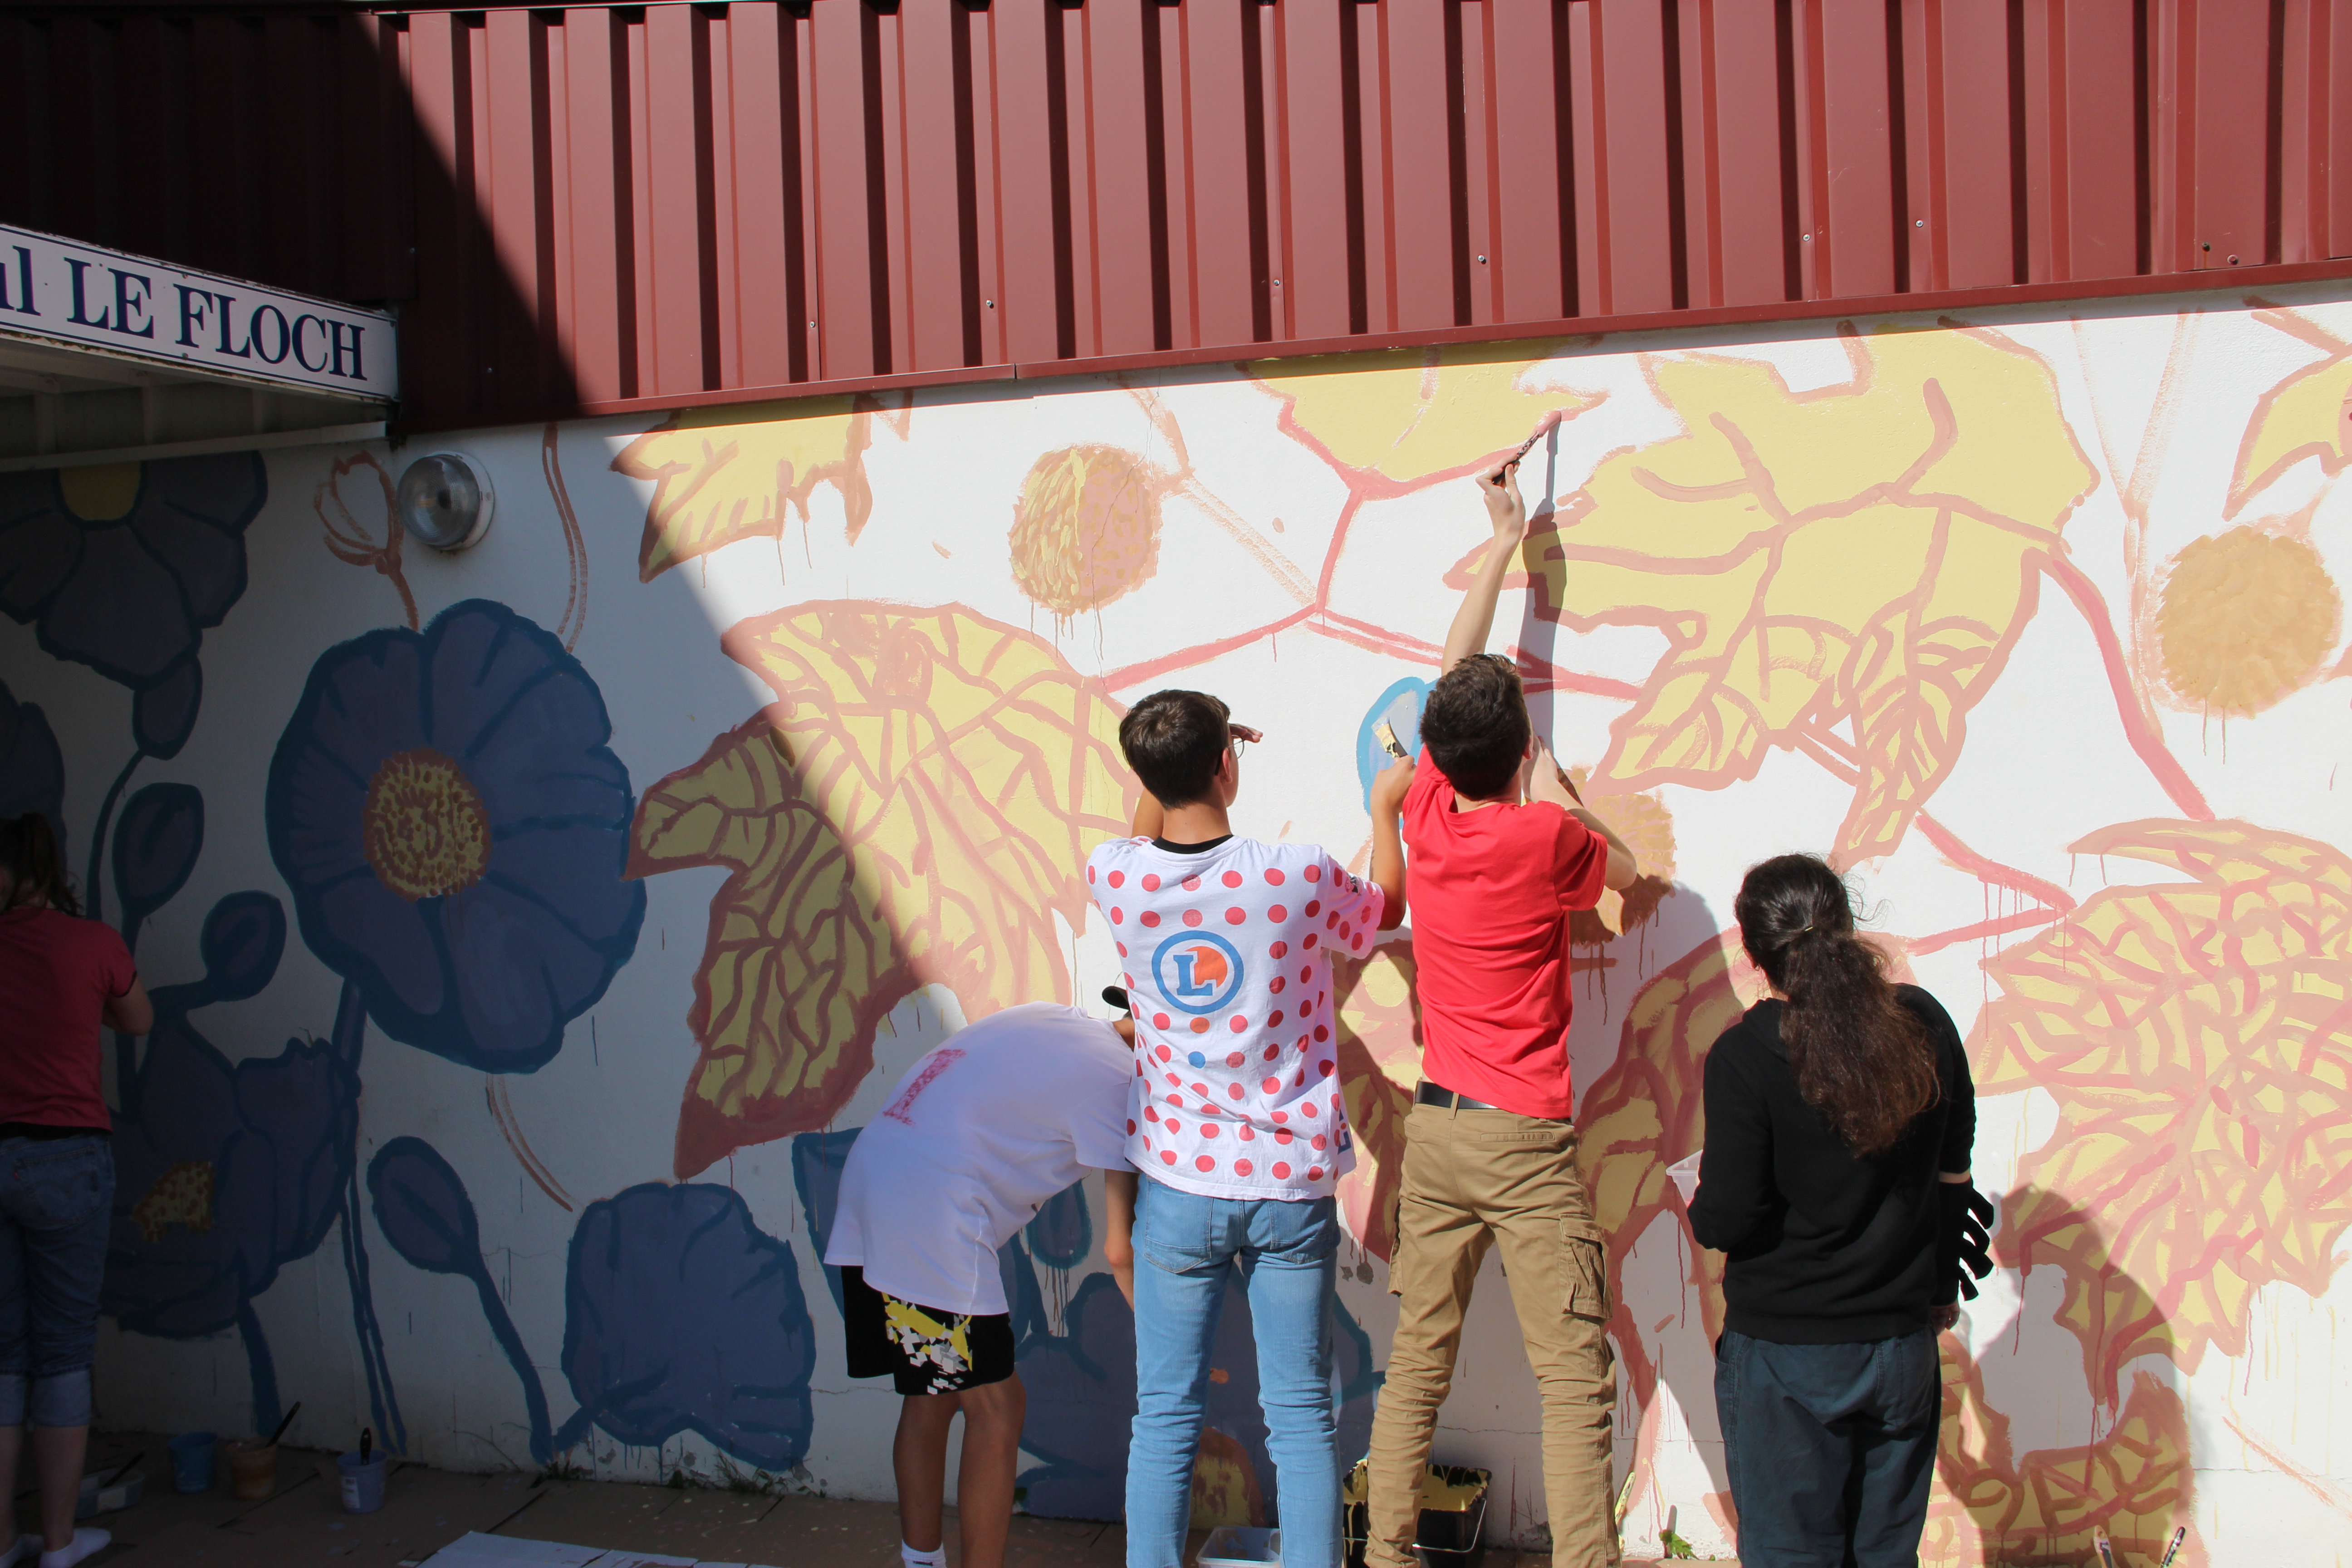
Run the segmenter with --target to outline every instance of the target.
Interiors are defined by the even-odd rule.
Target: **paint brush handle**
[[[369,1460],[373,1444],[373,1436],[372,1428],[363,1426],[360,1440],[359,1448],[360,1462],[364,1466]]]
[[[2170,1568],[2185,1540],[2187,1531],[2185,1526],[2177,1527],[2158,1568]]]
[[[265,1447],[274,1447],[292,1423],[301,1407],[301,1401],[298,1400],[286,1413],[268,1438]]]
[[[145,1450],[140,1450],[115,1471],[102,1481],[99,1489],[102,1491],[117,1482],[144,1458]]]

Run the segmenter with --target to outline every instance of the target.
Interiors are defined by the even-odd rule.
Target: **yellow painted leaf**
[[[2261,395],[2242,440],[2224,516],[2234,517],[2253,496],[2306,458],[2318,458],[2325,473],[2339,472],[2352,455],[2352,439],[2347,439],[2347,400],[2352,400],[2352,352],[2339,352],[2284,379]]]
[[[2352,1214],[2352,860],[2329,845],[2241,823],[2152,821],[2105,828],[2071,847],[2079,857],[2149,861],[2190,879],[2104,887],[2063,921],[1985,965],[2002,991],[1981,1014],[1971,1043],[1981,1093],[2043,1088],[2061,1108],[2054,1135],[2021,1163],[1999,1239],[2002,1257],[2022,1268],[2056,1264],[2069,1283],[2061,1320],[2080,1340],[2095,1394],[2112,1401],[2123,1369],[2136,1355],[2170,1344],[2180,1365],[2194,1368],[2208,1343],[2240,1354],[2253,1292],[2276,1280],[2321,1295],[2333,1276],[2335,1248]]]
[[[1853,382],[1794,394],[1769,365],[1700,354],[1649,363],[1656,395],[1681,416],[1685,435],[1608,458],[1561,510],[1556,531],[1530,543],[1540,613],[1582,629],[1603,624],[1655,626],[1670,647],[1633,704],[1618,721],[1596,777],[1606,786],[1637,790],[1670,781],[1711,789],[1753,776],[1770,746],[1848,748],[1838,729],[1850,722],[1858,737],[1856,795],[1836,846],[1846,861],[1889,852],[1958,758],[1968,710],[1994,679],[2033,607],[2034,560],[2060,548],[2060,530],[2096,478],[2062,416],[2052,374],[2041,360],[1990,332],[1939,329],[1852,341]]]
[[[2212,1560],[2192,1523],[2194,1471],[2185,1406],[2179,1394],[2140,1372],[2113,1426],[2098,1440],[2081,1447],[2034,1451],[2012,1459],[2009,1420],[1986,1404],[1983,1373],[1953,1336],[1943,1336],[1943,1409],[1937,1479],[1918,1556],[1929,1568],[1972,1568],[1990,1562],[2026,1568],[2068,1568],[2095,1561],[2095,1538],[2105,1534],[2120,1563],[2155,1563],[2167,1551],[2175,1528],[2191,1525],[2174,1568],[2202,1568]]]
[[[1404,940],[1384,943],[1361,959],[1333,955],[1334,988],[1338,1002],[1338,1071],[1357,1149],[1357,1164],[1339,1183],[1340,1205],[1349,1231],[1365,1249],[1387,1261],[1394,1244],[1392,1211],[1401,1180],[1405,1149],[1404,1124],[1420,1076],[1421,1026],[1412,942]]]
[[[1549,413],[1573,413],[1598,401],[1589,395],[1561,390],[1525,391],[1520,384],[1527,371],[1560,346],[1558,342],[1465,345],[1335,355],[1306,361],[1259,362],[1246,368],[1286,405],[1283,425],[1342,468],[1379,474],[1402,489],[1421,482],[1464,474],[1522,444]]]
[[[681,1117],[677,1169],[683,1177],[747,1143],[825,1124],[870,1068],[874,1025],[894,1002],[919,984],[946,984],[971,1019],[1019,1002],[1069,995],[1070,981],[1055,919],[1085,924],[1084,858],[1097,842],[1127,830],[1134,788],[1116,750],[1119,708],[1097,682],[1077,678],[1046,640],[957,607],[917,611],[846,601],[809,605],[737,625],[721,646],[768,681],[779,699],[754,725],[722,742],[700,765],[650,790],[637,821],[638,872],[687,864],[726,864],[735,871],[717,897],[692,1023],[703,1050]]]
[[[842,493],[853,541],[871,512],[871,495],[862,466],[873,416],[845,396],[812,398],[771,405],[707,408],[685,412],[632,441],[612,463],[622,475],[656,481],[640,550],[640,580],[648,581],[671,566],[740,538],[781,535],[789,504],[806,521],[810,498],[818,483],[832,482]]]
[[[638,806],[629,872],[633,878],[696,866],[720,866],[731,872],[713,903],[688,1025],[704,1051],[688,1089],[677,1145],[677,1174],[687,1178],[736,1148],[827,1124],[871,1068],[873,1037],[883,1016],[919,984],[885,920],[875,858],[855,853],[804,792],[783,742],[762,717],[718,739],[700,762],[649,788]]]

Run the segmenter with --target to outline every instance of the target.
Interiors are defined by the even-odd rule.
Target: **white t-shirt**
[[[1136,1024],[1137,1084],[1128,1159],[1156,1180],[1197,1194],[1231,1198],[1306,1200],[1329,1195],[1355,1159],[1336,1066],[1328,953],[1362,955],[1372,946],[1385,900],[1378,886],[1348,873],[1317,845],[1265,842],[1235,837],[1210,850],[1187,855],[1160,849],[1146,837],[1116,840],[1098,847],[1088,862],[1089,890],[1117,941]]]
[[[912,1303],[945,1311],[990,1316],[1008,1311],[995,1253],[1049,1201],[1092,1169],[1124,1170],[1133,1055],[1110,1024],[1056,1003],[1013,1006],[969,1026],[914,1063],[875,1120],[857,1135],[844,1168],[825,1264],[859,1267],[874,1289]]]

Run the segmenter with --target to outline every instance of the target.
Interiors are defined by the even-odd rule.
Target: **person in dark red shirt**
[[[11,1493],[0,1492],[0,1567],[66,1568],[108,1545],[110,1532],[73,1524],[91,1414],[91,1363],[114,1189],[110,1116],[101,1092],[100,1024],[134,1036],[152,1028],[154,1014],[121,935],[98,921],[82,919],[47,819],[30,814],[0,821],[0,1475],[16,1475],[24,1426],[30,1423],[40,1486],[42,1533],[17,1535]]]
[[[1556,1568],[1602,1568],[1617,1557],[1610,1490],[1614,1384],[1603,1239],[1578,1167],[1567,1037],[1570,1022],[1568,917],[1637,878],[1633,855],[1580,800],[1531,726],[1516,667],[1485,652],[1501,583],[1525,538],[1528,518],[1511,462],[1480,479],[1495,536],[1492,549],[1457,615],[1420,724],[1424,753],[1402,807],[1423,1040],[1423,1077],[1410,1117],[1390,1280],[1401,1310],[1370,1444],[1368,1568],[1411,1568],[1423,1480],[1439,1409],[1448,1393],[1473,1284],[1488,1248],[1498,1245],[1543,1404],[1546,1489]]]

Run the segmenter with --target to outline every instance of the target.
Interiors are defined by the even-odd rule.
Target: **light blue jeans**
[[[1134,1234],[1138,1403],[1127,1473],[1128,1568],[1181,1568],[1186,1541],[1192,1485],[1216,1323],[1224,1286],[1235,1274],[1251,1307],[1268,1452],[1276,1470],[1276,1499],[1286,1568],[1339,1568],[1340,1562],[1340,1478],[1331,1398],[1331,1317],[1339,1228],[1334,1201],[1232,1200],[1198,1196],[1147,1177],[1140,1182]]]

